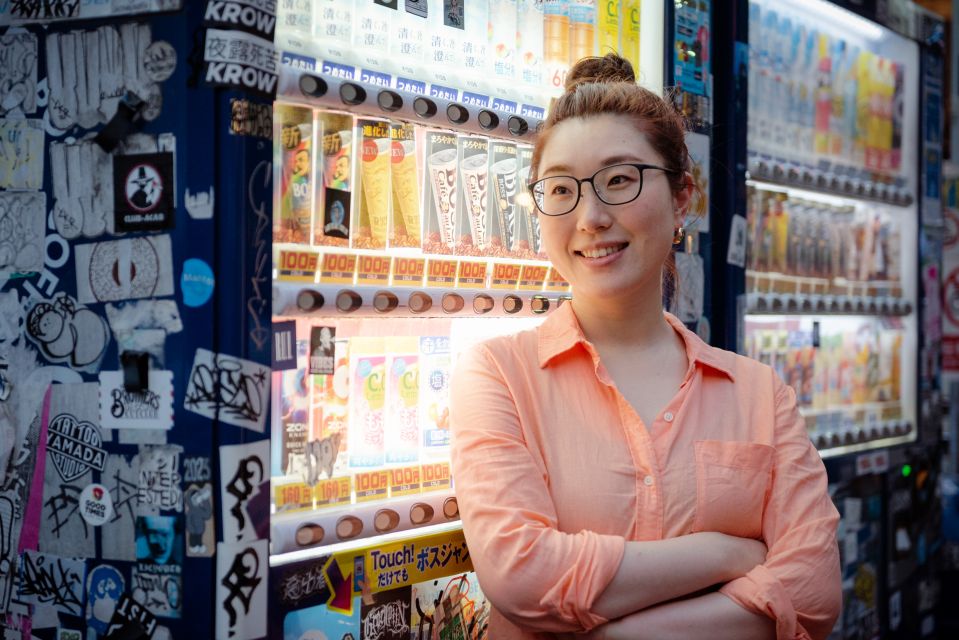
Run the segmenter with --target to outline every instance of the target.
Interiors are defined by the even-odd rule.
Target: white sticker
[[[114,511],[112,497],[109,490],[101,484],[93,483],[86,486],[82,491],[79,498],[79,511],[84,520],[92,526],[101,526],[112,518]]]
[[[745,268],[746,248],[747,222],[743,215],[735,214],[732,219],[730,229],[729,242],[727,252],[727,263],[741,268]]]
[[[148,374],[148,387],[140,391],[127,391],[124,385],[123,373],[119,371],[101,371],[99,375],[100,387],[100,426],[105,429],[170,429],[173,425],[173,375],[172,371],[150,370]]]

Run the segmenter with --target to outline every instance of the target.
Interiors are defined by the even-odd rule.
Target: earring
[[[682,243],[685,236],[685,231],[684,227],[680,226],[674,230],[674,234],[672,242],[673,245],[679,245]]]

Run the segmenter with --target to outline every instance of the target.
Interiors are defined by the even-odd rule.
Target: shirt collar
[[[571,304],[564,304],[544,320],[537,330],[539,367],[544,368],[555,358],[581,344],[585,347],[589,344],[582,331]],[[734,363],[735,355],[727,351],[708,345],[696,334],[687,328],[678,318],[664,311],[664,315],[667,321],[680,336],[684,342],[690,369],[698,363],[707,366],[734,380]]]

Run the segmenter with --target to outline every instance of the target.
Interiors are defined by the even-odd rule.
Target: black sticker
[[[326,188],[326,197],[323,232],[325,236],[348,239],[349,234],[350,217],[349,219],[351,193],[333,188]]]
[[[114,157],[114,204],[115,228],[118,232],[141,231],[159,231],[173,228],[175,219],[174,192],[173,153],[168,152],[162,153],[127,155]]]
[[[91,469],[103,472],[106,452],[101,448],[102,441],[100,432],[96,425],[86,421],[82,421],[69,414],[60,414],[52,419],[48,426],[47,449],[56,469],[63,480],[68,483],[78,478]]]
[[[311,328],[310,345],[309,374],[314,375],[332,375],[334,371],[334,351],[335,327],[329,326],[314,326]]]
[[[157,626],[157,618],[143,606],[131,598],[127,593],[120,595],[104,640],[147,640],[151,638]]]

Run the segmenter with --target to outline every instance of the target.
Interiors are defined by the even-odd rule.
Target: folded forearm
[[[707,637],[713,640],[770,640],[776,637],[776,625],[772,619],[744,609],[720,593],[711,593],[706,595],[656,606],[611,622],[595,630],[593,637],[603,640],[644,640],[648,638],[658,640],[684,640]]]
[[[592,611],[608,619],[619,618],[661,603],[688,596],[718,583],[723,583],[741,576],[762,561],[765,549],[760,543],[709,532],[649,542],[627,542],[623,559],[613,579],[593,605]]]

